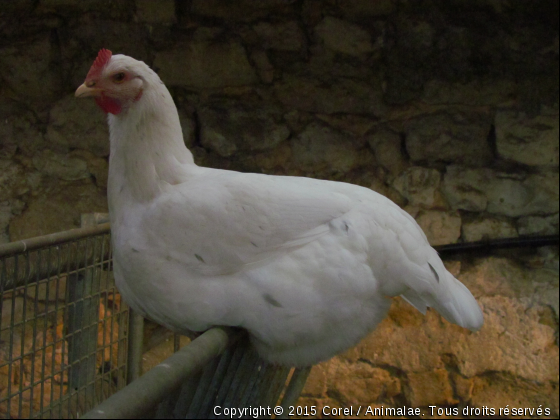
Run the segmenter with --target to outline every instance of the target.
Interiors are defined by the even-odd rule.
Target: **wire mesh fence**
[[[66,232],[0,246],[0,416],[7,418],[73,418],[78,417],[126,385],[129,338],[128,333],[129,311],[116,290],[112,274],[109,224],[92,228]]]
[[[216,407],[227,406],[287,405],[295,403],[310,370],[294,370],[270,365],[260,359],[251,348],[244,332],[218,328],[211,329],[180,350],[176,339],[175,354],[141,377],[144,319],[125,306],[114,284],[109,223],[0,245],[0,416],[6,418],[166,418],[170,416],[186,418],[222,418],[214,412]],[[258,418],[271,418],[269,413]]]

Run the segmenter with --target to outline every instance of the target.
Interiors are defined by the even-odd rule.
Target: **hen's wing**
[[[181,260],[191,268],[205,275],[216,275],[229,274],[263,264],[270,258],[306,244],[329,232],[329,223],[350,211],[357,203],[333,187],[345,184],[292,177],[274,177],[256,174],[247,174],[207,169],[197,181],[178,185],[155,201],[145,213],[144,225],[151,234],[150,242],[157,245],[153,249],[166,251],[171,258]]]

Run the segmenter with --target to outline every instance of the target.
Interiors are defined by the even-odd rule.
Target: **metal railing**
[[[287,418],[290,406],[294,405],[302,390],[310,371],[311,367],[296,369],[274,365],[263,361],[250,345],[245,332],[225,327],[216,327],[207,331],[160,364],[89,412],[83,418],[97,419],[128,418],[180,418],[195,419],[234,418]]]
[[[108,223],[94,227],[78,229],[12,243],[0,245],[0,416],[11,418],[75,418],[88,411],[127,384],[128,358],[131,343],[129,333],[129,311],[115,287],[111,267],[110,229]]]
[[[109,223],[0,245],[0,416],[7,418],[166,418],[172,416],[184,418],[221,418],[223,413],[215,408],[270,407],[268,412],[259,412],[259,418],[283,418],[279,410],[271,411],[275,406],[283,406],[286,415],[288,405],[294,404],[302,389],[311,368],[293,369],[271,365],[263,361],[250,346],[244,332],[227,328],[213,328],[194,340],[182,349],[175,345],[175,354],[141,377],[144,320],[124,304],[114,284]]]

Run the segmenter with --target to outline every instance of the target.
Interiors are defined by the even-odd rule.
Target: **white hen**
[[[250,333],[251,340],[263,358],[278,364],[304,366],[324,360],[356,344],[385,317],[391,302],[387,297],[400,295],[424,314],[428,306],[433,307],[448,320],[471,330],[478,330],[483,322],[482,312],[468,289],[448,272],[413,218],[388,199],[368,189],[354,185],[306,178],[243,173],[198,167],[184,143],[177,111],[171,96],[159,76],[144,63],[123,55],[113,55],[107,50],[101,50],[83,84],[76,91],[76,97],[94,96],[100,107],[107,113],[110,130],[110,158],[108,196],[114,251],[114,271],[117,287],[130,305],[144,315],[176,331],[201,331],[217,325],[242,327]]]

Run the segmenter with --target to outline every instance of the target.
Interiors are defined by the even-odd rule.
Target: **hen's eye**
[[[123,82],[125,78],[125,73],[123,72],[122,72],[115,74],[113,77],[114,82],[118,83],[122,83]]]

